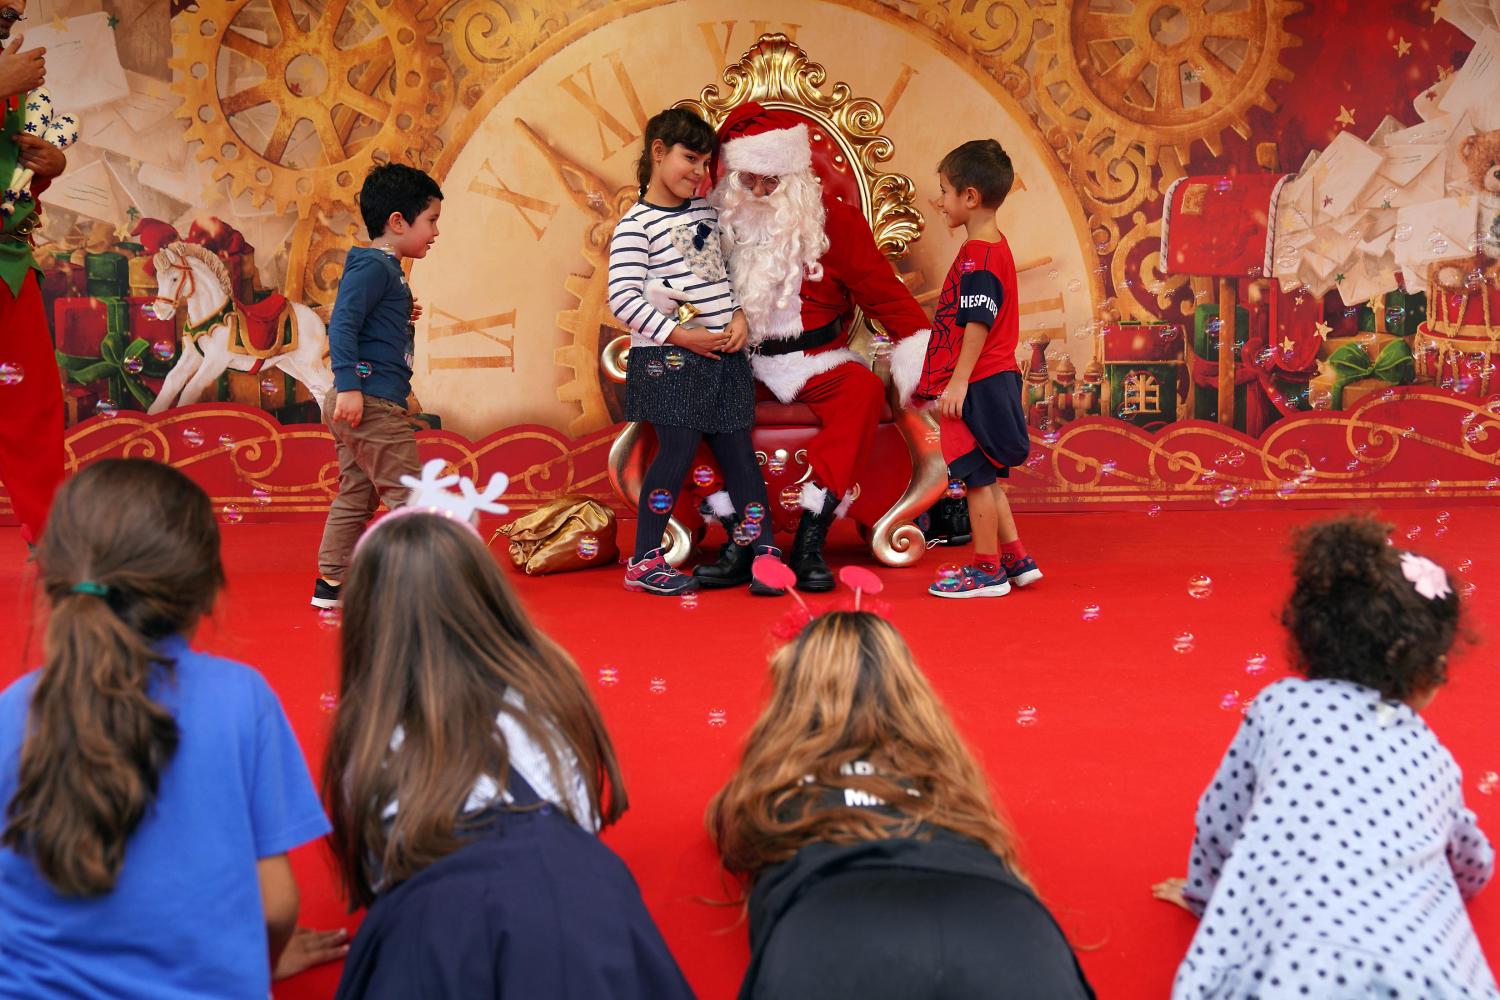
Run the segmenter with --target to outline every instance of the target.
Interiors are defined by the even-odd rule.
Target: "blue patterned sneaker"
[[[663,549],[659,548],[649,552],[641,559],[628,561],[624,585],[627,590],[670,596],[674,596],[698,590],[700,582],[691,575],[677,571],[665,561]]]
[[[957,575],[943,577],[929,587],[929,594],[936,597],[961,599],[984,597],[1000,597],[1009,593],[1012,585],[1003,571],[988,575],[974,566],[964,566]]]
[[[1015,586],[1024,587],[1043,579],[1043,575],[1033,557],[1028,554],[1024,558],[1007,563],[1002,563],[1002,568],[1010,583]]]

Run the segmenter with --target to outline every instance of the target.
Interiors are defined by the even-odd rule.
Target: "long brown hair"
[[[465,527],[435,515],[413,513],[380,526],[361,544],[344,587],[340,703],[324,771],[323,789],[332,824],[331,845],[351,905],[369,905],[378,885],[396,885],[460,847],[464,833],[461,810],[476,781],[487,775],[503,788],[509,772],[507,747],[496,720],[504,712],[516,720],[548,756],[557,788],[570,787],[553,743],[559,739],[576,760],[594,810],[604,825],[617,820],[628,803],[612,743],[577,667],[565,651],[531,624],[483,543]],[[512,689],[525,700],[525,713],[502,699]],[[404,734],[398,751],[390,746],[398,725]],[[393,819],[381,815],[393,801],[400,805]]]
[[[796,639],[779,650],[771,660],[772,696],[750,735],[738,770],[710,803],[706,822],[726,870],[751,880],[766,868],[789,859],[813,841],[851,842],[919,835],[923,824],[947,829],[982,842],[1020,877],[1013,837],[992,802],[983,774],[898,632],[877,615],[857,612],[828,612],[813,620]],[[856,788],[883,799],[894,813],[853,807],[827,807],[818,802],[826,788]],[[847,775],[841,769],[857,760],[871,763],[877,774]]]
[[[148,695],[153,676],[169,677],[174,664],[152,648],[156,640],[188,630],[210,609],[224,581],[219,537],[208,496],[184,474],[157,462],[115,458],[92,465],[67,482],[56,495],[37,556],[41,590],[49,607],[44,640],[45,662],[32,693],[16,791],[6,809],[7,822],[0,843],[32,858],[47,881],[62,895],[86,897],[109,893],[118,879],[127,842],[157,794],[161,772],[175,753],[180,733],[171,712]]]

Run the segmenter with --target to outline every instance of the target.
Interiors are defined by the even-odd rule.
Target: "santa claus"
[[[815,170],[808,127],[794,114],[748,102],[735,108],[721,125],[711,201],[718,210],[722,245],[728,257],[732,281],[750,328],[748,343],[754,375],[782,403],[801,402],[812,409],[822,427],[806,448],[812,472],[801,493],[803,512],[788,560],[803,591],[831,591],[836,580],[821,555],[828,527],[848,508],[871,451],[885,396],[884,384],[849,346],[855,307],[880,323],[892,338],[891,374],[904,405],[909,399],[923,368],[929,333],[927,317],[879,249],[860,209],[827,195]]]

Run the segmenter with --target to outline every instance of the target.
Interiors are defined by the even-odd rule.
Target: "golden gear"
[[[248,192],[255,204],[273,203],[279,212],[292,205],[305,218],[316,205],[349,204],[368,166],[378,158],[430,165],[436,129],[451,108],[452,90],[440,47],[426,40],[436,23],[414,17],[406,3],[379,4],[373,0],[333,0],[303,28],[287,0],[271,0],[270,7],[281,36],[279,45],[264,45],[231,28],[250,0],[228,0],[174,17],[173,90],[186,98],[176,114],[190,123],[185,138],[199,142],[198,159],[215,162],[214,179],[229,178],[233,195]],[[231,94],[218,93],[219,66],[226,49],[262,66],[265,78]],[[276,123],[262,148],[255,148],[237,128],[233,116],[268,103],[277,109]],[[319,165],[303,168],[285,163],[289,141],[300,122],[310,122],[320,145]],[[362,21],[378,26],[383,32],[352,45],[341,45],[341,24]],[[293,62],[312,77],[310,93],[299,93],[288,80],[287,70]],[[374,125],[373,134],[350,139],[362,117]]]
[[[914,15],[923,25],[952,40],[997,77],[1008,67],[1020,67],[1032,43],[1035,25],[1039,19],[1025,0],[984,0],[974,3],[963,0],[919,0]],[[1025,73],[1017,75],[1020,81],[1029,81]]]
[[[458,0],[443,7],[442,35],[451,40],[460,97],[465,107],[473,107],[488,87],[509,67],[569,23],[570,18],[586,9],[603,6],[602,0],[552,0],[546,3],[535,0]],[[428,9],[441,5],[435,0]]]
[[[1155,163],[1162,147],[1174,148],[1179,162],[1186,165],[1193,142],[1201,141],[1215,157],[1222,152],[1221,134],[1226,127],[1247,138],[1251,129],[1245,116],[1252,105],[1274,112],[1277,104],[1265,94],[1270,79],[1290,80],[1293,74],[1278,61],[1283,49],[1300,45],[1302,40],[1285,29],[1283,21],[1303,8],[1300,0],[1250,0],[1247,9],[1211,12],[1166,0],[1137,0],[1131,12],[1099,11],[1087,3],[1058,3],[1044,9],[1054,30],[1036,43],[1041,73],[1036,93],[1044,111],[1078,138],[1081,151],[1090,152],[1112,134],[1116,150],[1138,143],[1146,150],[1147,163]],[[1222,56],[1241,42],[1245,50],[1237,69]],[[1209,96],[1194,105],[1189,93],[1205,85]]]
[[[327,323],[330,318],[345,257],[358,238],[362,226],[358,219],[345,213],[331,219],[319,210],[297,222],[289,242],[290,249],[284,291],[288,298],[308,305]]]

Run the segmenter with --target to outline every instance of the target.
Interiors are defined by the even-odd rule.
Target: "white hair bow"
[[[1422,597],[1429,599],[1447,598],[1452,592],[1445,572],[1442,567],[1430,560],[1411,552],[1402,552],[1401,557],[1401,566],[1403,575]]]

